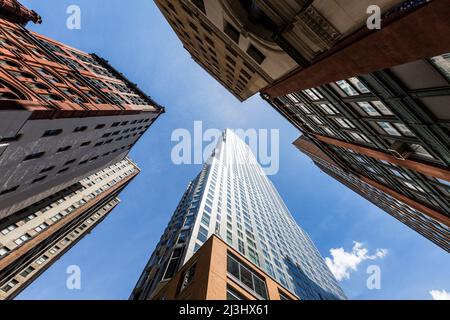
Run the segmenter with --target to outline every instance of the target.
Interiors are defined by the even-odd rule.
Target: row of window
[[[88,219],[82,224],[72,231],[71,234],[62,240],[56,245],[48,251],[48,253],[42,255],[35,260],[34,263],[39,266],[45,263],[50,260],[50,255],[55,255],[70,243],[74,241],[70,238],[74,239],[82,234],[82,231],[87,228],[89,224],[91,224],[96,220],[97,220],[102,216],[98,211]],[[19,284],[19,280],[15,279],[11,279],[11,280],[0,289],[6,293],[7,293]],[[36,270],[35,266],[29,265],[22,271],[19,274],[22,278],[26,278]],[[105,212],[113,206],[110,202],[103,208],[103,212]],[[0,257],[2,256],[1,253],[5,250],[10,251],[6,247],[4,248],[0,248]]]
[[[125,177],[134,172],[134,169],[131,169],[124,172],[120,175],[107,184],[100,188],[95,191],[86,197],[78,201],[63,211],[49,218],[53,223],[57,222],[65,216],[76,210],[78,207],[82,206],[87,203],[87,201],[94,199],[97,195],[113,186],[125,178]],[[32,237],[29,233],[25,233],[14,241],[16,245],[20,245],[27,241]],[[1,235],[6,235],[18,227],[18,221],[17,223],[12,224],[0,231]],[[32,229],[37,233],[44,231],[49,225],[49,224],[45,222]],[[27,223],[37,217],[37,213],[32,213],[22,220],[23,223]],[[63,198],[58,200],[55,204],[60,204],[64,202],[67,198],[75,195],[75,192]],[[4,246],[0,251],[0,256],[6,255],[10,250]],[[52,205],[50,205],[43,209],[38,213],[44,213],[50,209],[51,209]],[[87,184],[88,188],[96,183],[94,182]],[[126,163],[120,167],[122,168],[126,167]],[[84,186],[81,190],[82,191],[86,189]],[[114,172],[116,170],[111,170]]]

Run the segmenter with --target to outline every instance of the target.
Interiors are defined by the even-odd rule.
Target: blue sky
[[[350,299],[431,299],[430,290],[450,290],[450,255],[319,170],[291,144],[300,134],[291,124],[257,96],[241,104],[191,59],[151,0],[77,0],[40,1],[36,0],[21,0],[23,4],[37,11],[43,18],[43,24],[38,26],[30,25],[31,29],[79,49],[102,56],[159,103],[166,107],[166,112],[149,130],[130,153],[143,171],[120,196],[122,202],[102,223],[60,259],[21,294],[17,299],[127,299],[188,183],[200,171],[201,165],[173,165],[170,156],[174,143],[170,140],[173,129],[182,128],[193,130],[193,121],[202,120],[204,128],[231,128],[280,129],[280,169],[278,174],[270,177],[298,223],[309,233],[324,257],[331,257],[330,249],[343,248],[350,256],[356,240],[369,250],[368,255],[375,255],[376,249],[386,249],[388,253],[383,258],[362,260],[355,271],[347,269],[350,278],[341,280],[340,284]],[[72,4],[79,5],[82,13],[81,31],[66,29],[67,7]],[[381,269],[381,290],[369,290],[366,286],[366,267],[376,263]],[[66,285],[66,268],[72,264],[81,267],[81,290],[67,290]]]

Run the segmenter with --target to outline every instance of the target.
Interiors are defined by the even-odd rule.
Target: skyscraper
[[[41,19],[37,13],[26,8],[15,0],[0,1],[0,299],[10,299],[14,297],[80,239],[91,231],[120,202],[116,197],[140,170],[127,157],[129,151],[159,116],[165,110],[105,60],[94,54],[88,54],[23,28],[29,22],[41,23]]]
[[[389,192],[373,183],[371,183],[363,176],[357,173],[347,170],[321,150],[313,141],[305,136],[302,136],[293,143],[301,151],[313,160],[314,164],[318,166],[322,171],[340,182],[388,213],[396,219],[403,223],[445,250],[450,253],[450,228],[422,211],[414,208],[408,204],[408,200],[403,198],[400,194]]]
[[[109,214],[119,203],[118,195],[131,181],[139,172],[139,168],[130,160],[126,158],[101,170],[34,204],[19,211],[0,222],[0,299],[12,299],[17,295],[67,251],[85,236]]]
[[[247,259],[248,263],[260,268],[287,289],[301,299],[346,299],[344,294],[308,235],[297,224],[274,187],[261,168],[247,145],[231,130],[225,130],[212,155],[195,180],[190,183],[138,282],[131,296],[132,299],[148,299],[157,290],[175,275],[178,270],[198,251],[211,235],[217,235],[232,248]]]
[[[144,93],[106,61],[94,54],[88,54],[28,30],[21,26],[29,20],[38,20],[33,12],[25,8],[14,0],[0,1],[0,14],[5,19],[0,19],[0,195],[0,220],[57,192],[108,166],[125,159],[130,149],[165,110]]]
[[[409,0],[361,0],[357,1],[311,0],[184,0],[180,1],[154,0],[157,5],[194,61],[239,99],[244,100],[258,92],[263,92],[272,98],[345,78],[440,54],[448,50],[447,42],[440,40],[447,38],[449,9],[445,1]]]
[[[311,140],[330,158],[346,171],[358,177],[373,187],[407,205],[419,212],[416,224],[428,231],[426,236],[432,240],[443,232],[450,238],[450,151],[448,123],[450,116],[450,54],[444,54],[426,59],[419,60],[371,73],[329,83],[313,88],[298,91],[267,101]],[[435,235],[435,228],[428,228],[430,223],[442,227]],[[423,215],[427,217],[428,221],[419,218]],[[445,243],[442,248],[449,250]]]

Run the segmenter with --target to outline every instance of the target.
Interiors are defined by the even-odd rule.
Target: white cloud
[[[445,290],[432,290],[430,291],[429,292],[431,296],[432,296],[433,300],[450,300],[450,292],[448,292]]]
[[[346,252],[343,247],[330,249],[330,253],[332,257],[326,257],[325,261],[327,265],[338,281],[345,279],[349,279],[351,271],[356,271],[359,264],[366,260],[371,260],[380,259],[386,256],[389,250],[385,249],[376,249],[375,254],[371,255],[367,254],[369,253],[368,249],[364,247],[362,243],[354,241],[354,245],[351,252]]]

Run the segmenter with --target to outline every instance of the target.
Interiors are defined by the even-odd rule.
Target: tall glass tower
[[[285,288],[303,300],[320,299],[346,299],[345,295],[306,232],[298,226],[276,190],[267,177],[248,146],[233,131],[226,129],[215,149],[200,173],[189,185],[138,282],[130,298],[135,299],[147,299],[165,282],[170,279],[193,255],[211,235],[215,234],[278,282]]]

